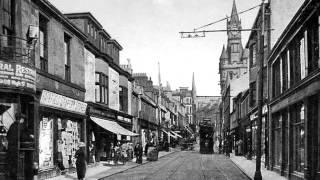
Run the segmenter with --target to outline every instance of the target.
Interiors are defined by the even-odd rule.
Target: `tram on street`
[[[207,122],[202,122],[204,123],[200,123],[199,127],[200,127],[199,131],[200,143],[200,153],[203,154],[212,154],[213,152],[213,142],[214,126],[211,124]]]

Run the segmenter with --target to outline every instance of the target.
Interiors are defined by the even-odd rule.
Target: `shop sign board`
[[[123,121],[131,123],[131,119],[123,117],[124,116],[117,116],[117,119]]]
[[[19,88],[26,89],[34,91],[36,90],[36,70],[24,64],[15,62],[8,62],[0,61],[0,86],[2,86],[14,88]]]
[[[73,99],[68,97],[51,92],[43,89],[40,101],[40,105],[42,105],[69,111],[79,113],[77,114],[82,114],[84,115],[86,111],[87,105],[86,103]]]
[[[262,113],[263,115],[267,114],[268,110],[268,106],[266,105],[264,105],[262,109]]]
[[[116,119],[116,116],[112,113],[106,111],[102,111],[98,109],[93,108],[95,107],[90,107],[89,109],[89,113],[92,114],[100,116],[102,116],[112,119]]]
[[[250,115],[250,120],[252,121],[256,119],[257,117],[257,113],[256,112]]]

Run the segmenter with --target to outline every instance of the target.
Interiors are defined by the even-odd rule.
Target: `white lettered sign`
[[[63,110],[74,112],[79,113],[77,114],[82,114],[84,115],[86,111],[87,105],[86,103],[73,99],[68,97],[51,92],[43,89],[40,101],[40,105],[42,105],[57,108]]]

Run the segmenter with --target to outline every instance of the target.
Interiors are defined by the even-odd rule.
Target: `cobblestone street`
[[[168,179],[191,180],[202,180],[206,179],[223,180],[244,180],[249,178],[242,173],[240,169],[228,158],[223,155],[213,154],[201,154],[196,151],[182,151],[180,152],[174,153],[164,157],[155,162],[148,163],[108,177],[102,179],[109,180],[128,179],[132,180],[149,179]]]

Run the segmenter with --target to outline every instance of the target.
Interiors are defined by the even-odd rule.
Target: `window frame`
[[[40,61],[40,69],[45,72],[48,72],[48,23],[49,21],[44,15],[40,14],[39,15],[39,37]],[[43,42],[40,41],[42,41],[41,36],[41,31],[43,34]],[[43,52],[43,57],[41,53],[41,52],[41,48]]]
[[[257,102],[256,104],[257,96],[257,92],[256,81],[252,82],[249,84],[250,90],[250,94],[249,92],[250,98],[249,97],[250,102],[249,103],[250,107],[252,107],[256,106]]]
[[[249,52],[249,61],[250,67],[254,67],[256,66],[257,56],[257,50],[256,43],[254,43],[250,45]]]
[[[70,82],[71,80],[71,55],[70,48],[71,40],[71,36],[67,35],[69,34],[64,33],[64,68],[65,78],[64,76],[65,81],[66,81]]]
[[[95,72],[95,101],[99,103],[107,104],[108,106],[109,96],[109,87],[108,82],[109,84],[109,79],[107,75],[101,72]],[[99,76],[97,80],[97,75]],[[96,95],[99,94],[99,96]],[[100,92],[97,92],[98,91]],[[97,98],[98,97],[100,98]]]

